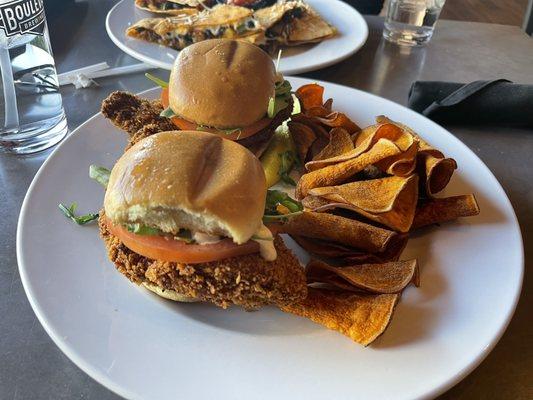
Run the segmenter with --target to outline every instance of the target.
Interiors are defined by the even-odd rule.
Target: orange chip
[[[320,211],[333,208],[346,208],[399,232],[408,232],[412,224],[416,208],[418,196],[418,178],[415,174],[405,178],[393,176],[384,178],[352,182],[336,186],[312,188],[308,191],[309,195],[328,200],[329,204],[317,207],[318,201],[314,200],[315,211]],[[311,204],[307,201],[308,209]]]
[[[450,158],[437,158],[430,154],[419,154],[419,173],[422,178],[422,187],[428,197],[432,197],[437,193],[443,190],[447,186],[454,172],[457,168],[457,164],[455,160]]]
[[[317,120],[325,125],[333,128],[336,127],[340,127],[346,129],[350,135],[360,131],[360,127],[356,124],[344,114],[339,112],[333,112],[325,117],[318,117],[317,115]]]
[[[354,144],[349,133],[345,129],[341,128],[335,128],[330,131],[330,137],[328,145],[323,148],[321,152],[316,155],[312,160],[320,160],[335,157],[350,151],[354,149]]]
[[[323,106],[323,101],[324,87],[317,84],[307,84],[297,89],[296,94],[300,102],[302,109],[304,112],[312,107]]]
[[[461,217],[466,217],[478,215],[480,211],[478,204],[473,194],[444,198],[432,199],[422,202],[417,208],[411,230],[414,230],[429,225],[451,221]]]
[[[335,267],[321,261],[313,260],[306,266],[306,275],[309,282],[313,282],[326,283],[337,287],[346,290],[364,291],[378,294],[399,293],[408,285],[412,282],[419,287],[419,270],[417,260],[400,261],[372,264],[366,264],[351,266]]]
[[[384,252],[387,246],[398,235],[395,232],[358,221],[333,214],[325,213],[303,212],[303,213],[290,219],[286,223],[276,224],[273,228],[278,233],[284,233],[331,241],[373,253]]]
[[[369,345],[383,333],[391,320],[394,309],[399,299],[399,294],[362,295],[346,292],[309,288],[307,298],[299,303],[281,307],[282,311],[290,313],[307,318],[315,322],[342,333],[363,346]]]
[[[298,122],[294,122],[290,121],[288,125],[299,157],[302,162],[305,162],[308,153],[310,148],[317,138],[316,134],[313,131],[310,127],[304,124]]]

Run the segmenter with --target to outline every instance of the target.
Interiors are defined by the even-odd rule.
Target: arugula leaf
[[[165,108],[160,114],[161,117],[170,118],[177,116],[173,110],[169,107]]]
[[[70,219],[74,222],[79,225],[84,225],[90,222],[95,220],[99,217],[99,213],[92,213],[80,216],[75,216],[75,212],[77,208],[77,204],[78,203],[74,202],[68,207],[61,203],[58,206],[61,211],[66,217]]]
[[[140,235],[148,235],[150,236],[155,235],[159,235],[163,232],[159,230],[160,229],[150,227],[142,224],[140,223],[133,223],[129,224],[126,224],[125,226],[127,230],[133,233]]]
[[[90,178],[96,181],[100,184],[105,188],[108,184],[111,171],[108,169],[104,167],[95,165],[90,165],[89,170],[89,174]]]
[[[155,83],[159,86],[163,88],[168,88],[168,83],[157,77],[149,73],[145,73],[145,77]]]
[[[296,158],[294,152],[290,150],[283,153],[279,154],[280,159],[281,157],[281,162],[279,170],[279,175],[282,181],[287,184],[294,186],[296,186],[296,182],[288,175],[292,170],[294,163],[295,165]]]
[[[303,212],[303,205],[296,200],[291,198],[287,193],[277,190],[268,190],[267,193],[265,209],[265,213],[262,220],[266,223],[268,222],[283,221],[300,214]],[[277,207],[280,204],[288,209],[291,212],[287,214],[279,214]]]

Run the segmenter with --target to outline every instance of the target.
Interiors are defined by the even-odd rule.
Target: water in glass
[[[24,154],[36,152],[52,146],[60,141],[66,134],[68,129],[64,111],[44,13],[43,0],[0,0],[0,68],[1,72],[0,107],[0,151]]]
[[[443,6],[446,0],[389,0],[383,35],[386,39],[397,44],[413,46],[425,44],[430,40],[433,34],[434,28]]]

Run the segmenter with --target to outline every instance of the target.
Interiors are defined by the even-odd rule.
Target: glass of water
[[[0,99],[0,151],[21,154],[26,154],[43,150],[56,144],[66,135],[68,129],[63,106],[45,18],[43,0],[0,0],[0,66],[1,76]]]
[[[428,42],[431,38],[433,34],[434,28],[446,0],[389,0],[389,1],[383,34],[384,38],[394,43],[402,45],[415,46],[422,45]]]

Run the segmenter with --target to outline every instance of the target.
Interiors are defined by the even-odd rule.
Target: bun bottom
[[[196,298],[186,296],[181,294],[174,290],[169,289],[165,289],[152,283],[146,282],[141,283],[145,288],[159,296],[172,301],[188,303],[199,302],[200,300]]]

